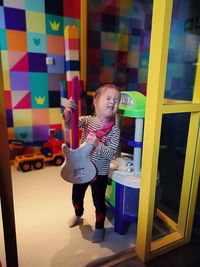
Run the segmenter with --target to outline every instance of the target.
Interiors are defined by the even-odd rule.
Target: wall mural
[[[67,0],[47,1],[49,0],[19,0],[17,1],[5,0],[0,2],[0,44],[2,56],[5,100],[6,104],[7,120],[8,132],[10,140],[17,139],[36,146],[49,139],[49,129],[56,129],[56,137],[62,138],[62,122],[60,110],[60,81],[65,79],[65,62],[64,39],[64,27],[68,25],[76,25],[79,29],[80,25],[80,0],[74,0],[72,6],[71,1]],[[47,57],[52,59],[52,64],[46,64]]]

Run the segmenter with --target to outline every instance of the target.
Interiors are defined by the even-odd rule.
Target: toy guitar
[[[93,147],[92,145],[84,143],[79,148],[79,128],[78,113],[78,109],[72,111],[72,150],[65,144],[62,145],[62,149],[65,155],[65,160],[61,167],[61,175],[63,179],[71,183],[79,184],[86,183],[90,181],[94,178],[96,174],[96,170],[93,164],[90,160],[88,156]],[[72,99],[77,102],[79,97],[81,93],[81,87],[79,79],[76,75],[72,80]]]
[[[89,153],[93,147],[92,145],[83,143],[80,147],[74,150],[69,149],[65,144],[62,147],[64,153],[66,157],[66,162],[63,163],[63,167],[61,171],[61,175],[63,179],[71,183],[80,184],[89,182],[94,178],[96,174],[96,170],[93,164],[88,157]]]

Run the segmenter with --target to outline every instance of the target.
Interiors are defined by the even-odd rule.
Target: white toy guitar
[[[71,183],[78,184],[86,183],[91,181],[96,175],[96,169],[93,164],[89,158],[89,152],[92,150],[93,146],[89,144],[84,143],[78,148],[79,139],[78,111],[77,109],[72,111],[72,150],[65,144],[62,145],[62,149],[65,155],[65,160],[61,167],[61,175],[64,180]],[[79,79],[76,75],[72,80],[72,99],[77,102],[79,97],[81,93],[81,87]]]
[[[64,144],[63,143],[62,148],[66,158],[65,157],[65,162],[63,163],[63,167],[61,171],[61,175],[63,179],[71,183],[80,184],[89,182],[94,178],[96,174],[96,170],[93,164],[89,158],[88,156],[93,146],[89,144],[84,143],[78,148],[73,150],[68,148],[69,147]]]

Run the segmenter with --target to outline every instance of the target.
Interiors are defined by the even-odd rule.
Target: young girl
[[[96,92],[94,96],[93,102],[95,109],[95,114],[92,116],[81,116],[79,119],[79,127],[83,129],[82,139],[82,143],[85,142],[93,145],[93,148],[89,155],[90,160],[91,160],[96,168],[97,173],[95,178],[90,183],[80,184],[73,184],[72,196],[72,200],[75,211],[75,215],[69,220],[69,227],[72,227],[80,223],[84,208],[83,206],[85,193],[88,185],[91,185],[93,201],[96,212],[96,217],[95,230],[93,234],[92,241],[94,243],[99,243],[104,240],[105,231],[104,224],[106,213],[105,195],[108,179],[110,161],[117,154],[120,138],[120,130],[118,126],[114,124],[113,120],[118,108],[118,106],[120,99],[120,88],[111,84],[107,84],[100,87]],[[66,103],[64,114],[65,127],[70,128],[71,126],[71,113],[72,109],[76,109],[77,107],[76,103],[70,98]]]

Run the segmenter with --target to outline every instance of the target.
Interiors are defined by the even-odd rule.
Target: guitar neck
[[[69,85],[71,84],[68,89],[68,97],[72,96],[72,99],[76,102],[78,107],[78,100],[80,96],[82,90],[81,89],[80,81],[78,77],[79,75],[80,77],[80,71],[79,50],[79,42],[78,29],[76,26],[72,26],[68,25],[67,27],[66,25],[64,32],[65,41],[65,45],[66,77],[67,81]],[[79,147],[79,133],[78,116],[79,114],[78,109],[72,111],[72,121],[71,142],[71,149],[75,149]]]
[[[71,148],[74,149],[78,148],[79,146],[79,129],[78,114],[78,109],[74,110],[72,112],[72,141]]]
[[[78,108],[72,111],[72,143],[71,148],[74,149],[78,148],[79,146],[79,127],[78,114],[79,116]],[[77,104],[77,108],[78,106],[78,100],[80,96],[82,89],[81,91],[81,86],[80,81],[78,77],[79,76],[74,76],[72,80],[72,98]]]

